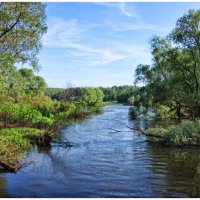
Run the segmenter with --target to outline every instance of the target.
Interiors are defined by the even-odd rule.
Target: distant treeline
[[[100,89],[103,93],[103,98],[104,102],[111,101],[115,101],[120,103],[124,103],[133,104],[134,99],[137,98],[138,95],[143,92],[142,88],[141,88],[137,86],[132,86],[124,85],[126,86],[121,86],[105,87],[107,88],[102,87],[94,88],[100,91]],[[61,88],[47,88],[46,95],[47,95],[53,99],[60,100],[65,100],[71,102],[76,101],[79,96],[83,96],[81,95],[81,91],[84,89],[80,87],[75,87],[77,88],[69,88],[65,89]],[[88,89],[89,87],[91,91],[91,89],[89,86]],[[101,93],[100,96],[102,95]]]

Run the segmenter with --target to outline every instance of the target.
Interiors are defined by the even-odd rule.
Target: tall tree
[[[47,28],[46,23],[45,8],[44,4],[40,3],[31,2],[27,3],[17,2],[0,2],[0,95],[4,96],[12,93],[12,95],[16,96],[13,89],[19,90],[22,89],[20,84],[21,80],[21,77],[15,66],[16,63],[21,63],[22,65],[26,63],[34,69],[38,69],[38,63],[37,54],[41,47],[41,42],[40,42],[42,35],[46,32]],[[18,85],[18,87],[15,86]]]
[[[136,75],[136,82],[141,81],[145,82],[147,91],[149,92],[154,104],[164,104],[171,107],[175,107],[172,109],[176,109],[179,120],[181,117],[181,110],[188,110],[191,117],[195,118],[200,116],[200,46],[200,31],[199,27],[200,21],[200,10],[189,10],[189,12],[182,17],[177,20],[176,26],[172,32],[167,36],[163,38],[157,36],[153,38],[151,42],[153,59],[153,63],[151,66],[147,65],[138,65],[135,75]]]

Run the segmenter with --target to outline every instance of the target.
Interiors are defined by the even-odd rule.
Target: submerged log
[[[9,171],[15,173],[18,171],[19,167],[19,165],[17,164],[13,164],[0,160],[0,167],[1,165],[4,169]]]
[[[67,141],[66,142],[56,141],[52,141],[52,143],[58,144],[62,146],[67,148],[68,147],[72,147],[75,145]]]
[[[19,162],[15,163],[11,163],[4,161],[0,160],[0,166],[5,170],[10,172],[15,173],[19,170],[34,163],[36,162],[32,160],[31,161]]]

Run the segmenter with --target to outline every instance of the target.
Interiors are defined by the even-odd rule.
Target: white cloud
[[[123,2],[118,2],[120,3],[116,2],[115,3],[105,2],[94,2],[95,4],[107,7],[108,8],[115,8],[123,15],[127,17],[139,18],[140,17],[138,13],[136,8],[133,6],[134,5],[129,3]],[[128,3],[128,7],[127,5]]]
[[[121,3],[117,3],[117,6],[119,10],[120,10],[122,14],[128,17],[138,18],[140,17],[138,13],[134,7],[129,5],[128,7],[127,4],[128,3],[123,2]]]
[[[43,40],[43,45],[54,48],[62,48],[65,56],[69,58],[71,69],[78,62],[78,66],[82,63],[88,66],[102,66],[110,64],[116,62],[121,61],[126,62],[127,60],[141,63],[139,62],[145,61],[149,63],[150,61],[150,54],[149,50],[145,47],[139,46],[132,43],[128,43],[123,40],[120,41],[115,39],[109,39],[103,38],[102,43],[100,42],[102,38],[96,38],[96,35],[93,35],[91,30],[98,28],[90,24],[84,24],[80,22],[76,19],[71,19],[65,20],[61,18],[53,17],[49,22],[49,26],[47,34],[44,35]],[[119,26],[120,22],[115,28],[115,24],[111,23],[109,25],[116,31],[122,30],[130,28],[124,24],[125,28]],[[92,42],[87,39],[92,38]],[[98,44],[94,42],[98,40]]]
[[[98,65],[106,65],[110,63],[118,61],[124,58],[125,57],[121,54],[112,52],[112,51],[104,49],[94,48],[88,46],[80,45],[80,44],[75,46],[77,47],[70,50],[67,50],[66,55],[75,56],[75,57],[79,57],[84,60],[84,59],[88,59],[89,61],[89,65],[93,65],[91,66]]]
[[[88,27],[84,27],[78,23],[76,19],[65,20],[56,18],[51,21],[47,34],[44,35],[43,39],[43,43],[45,46],[62,48],[66,49],[66,55],[70,55],[78,57],[86,57],[90,60],[90,64],[93,65],[104,65],[123,59],[123,55],[121,55],[110,50],[96,47],[91,47],[90,44],[83,44],[83,40],[85,35],[87,35]]]
[[[54,17],[53,19],[49,21],[48,28],[48,32],[44,35],[43,40],[43,44],[46,46],[52,46],[65,47],[66,45],[66,43],[71,43],[75,41],[79,40],[82,38],[83,34],[86,30],[85,28],[79,25],[79,27],[76,19],[73,19],[65,20],[61,18]]]
[[[143,22],[140,15],[138,10],[135,4],[128,2],[130,3],[124,2],[116,3],[98,2],[99,3],[95,3],[95,4],[104,6],[109,8],[110,9],[116,8],[123,16],[126,16],[126,18],[120,18],[120,21],[118,17],[116,18],[114,17],[110,18],[110,17],[105,19],[105,25],[106,25],[111,28],[112,31],[129,31],[142,30],[161,31],[167,32],[169,29],[161,27],[156,26],[156,25]]]
[[[113,32],[114,31],[128,31],[143,30],[160,31],[166,32],[170,30],[166,28],[162,28],[152,24],[148,24],[143,22],[140,20],[123,21],[120,21],[107,19],[105,20],[105,24],[111,28]]]

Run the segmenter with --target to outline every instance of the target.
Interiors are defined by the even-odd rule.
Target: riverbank
[[[150,136],[149,137],[150,141],[162,144],[163,145],[169,146],[186,147],[199,147],[200,145],[200,120],[193,121],[185,120],[178,125],[173,125],[166,127],[168,128],[159,127],[151,128],[147,129],[146,134]]]
[[[101,108],[104,104],[100,104],[93,106],[89,107],[83,106],[79,103],[73,103],[54,101],[50,100],[52,104],[48,107],[44,107],[45,101],[40,106],[42,107],[33,107],[33,105],[27,104],[8,102],[2,103],[0,106],[0,143],[1,147],[0,152],[0,166],[10,171],[16,172],[19,167],[20,169],[20,162],[24,154],[28,151],[32,144],[36,144],[39,146],[50,146],[52,138],[55,132],[60,125],[69,125],[72,121],[86,118],[95,113],[100,112]]]
[[[0,197],[37,198],[62,198],[73,198],[77,197],[88,198],[101,198],[122,197],[126,198],[143,197],[149,197],[153,198],[158,197],[200,197],[199,177],[200,148],[182,148],[157,146],[147,142],[146,137],[138,134],[137,132],[126,129],[125,124],[131,127],[135,127],[139,126],[144,130],[151,127],[151,122],[143,119],[130,120],[127,116],[128,110],[128,106],[116,105],[108,105],[102,108],[103,112],[88,119],[80,122],[74,123],[66,127],[62,127],[60,131],[53,140],[60,141],[68,141],[75,146],[66,148],[57,144],[52,144],[51,147],[39,147],[32,145],[26,157],[35,162],[21,169],[16,173],[9,173],[2,170],[0,176]],[[113,132],[109,128],[123,131],[117,133]]]

